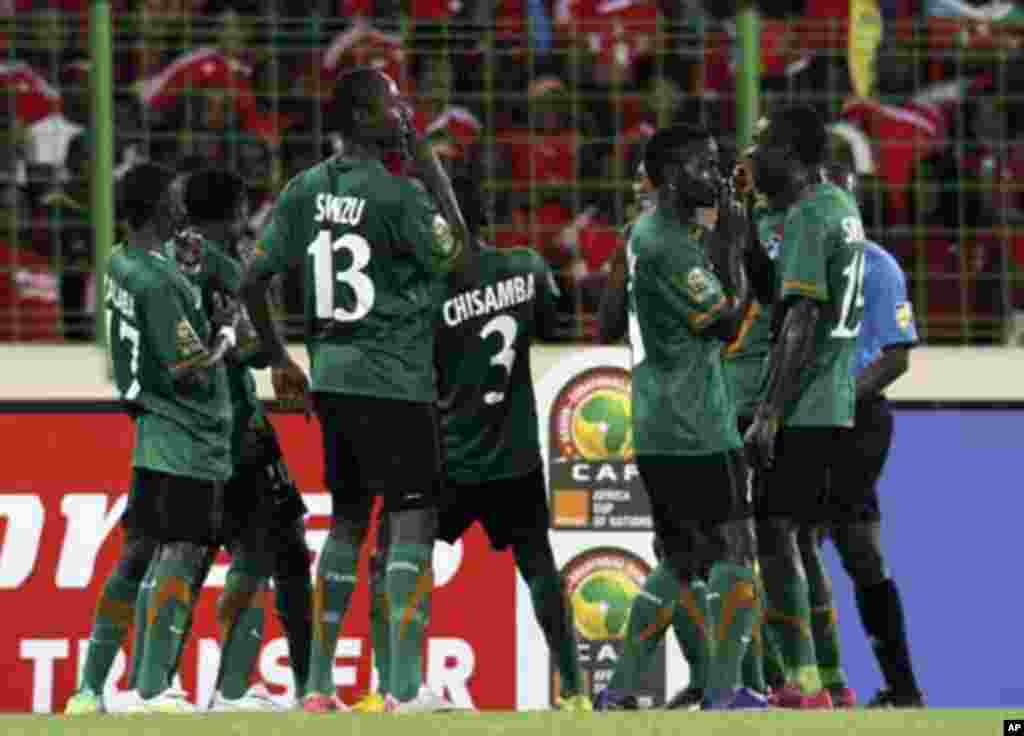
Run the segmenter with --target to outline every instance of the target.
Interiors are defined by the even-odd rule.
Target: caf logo
[[[628,462],[633,460],[634,452],[631,409],[631,377],[627,370],[616,367],[600,367],[588,370],[578,375],[559,392],[553,406],[551,431],[558,457],[591,461],[616,460]]]
[[[585,551],[568,562],[563,571],[567,594],[572,605],[578,634],[586,641],[616,641],[625,637],[633,601],[642,588],[651,568],[642,559],[625,550],[611,547],[600,547]]]

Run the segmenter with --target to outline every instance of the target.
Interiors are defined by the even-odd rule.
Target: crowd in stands
[[[416,127],[431,136],[458,176],[479,177],[488,238],[496,245],[536,247],[555,268],[563,284],[562,333],[567,340],[589,339],[610,256],[621,244],[620,229],[630,214],[629,179],[644,143],[656,127],[677,118],[701,118],[730,141],[733,135],[738,44],[733,2],[712,0],[140,0],[114,0],[114,131],[115,177],[138,160],[156,160],[186,170],[209,164],[226,164],[241,173],[252,191],[251,237],[256,237],[280,188],[292,174],[335,151],[335,140],[323,124],[333,81],[347,67],[369,63],[388,70],[414,102]],[[1001,342],[1011,310],[1021,304],[1015,273],[1024,262],[1024,147],[1020,146],[1024,2],[971,2],[967,0],[878,0],[882,21],[873,88],[856,94],[846,52],[851,32],[850,0],[761,0],[761,74],[764,106],[796,98],[815,103],[833,124],[836,155],[850,157],[863,179],[868,231],[898,257],[911,279],[911,295],[929,341]],[[0,287],[0,341],[90,340],[96,285],[90,216],[90,72],[87,0],[0,0]],[[287,292],[296,329],[302,301],[296,278]]]

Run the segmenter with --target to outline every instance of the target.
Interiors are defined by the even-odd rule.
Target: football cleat
[[[594,710],[592,702],[588,696],[582,694],[579,694],[567,697],[559,697],[555,704],[555,710],[566,712],[590,712]]]
[[[752,710],[763,710],[769,708],[768,699],[763,695],[750,688],[743,687],[738,689],[725,698],[719,701],[706,703],[702,709],[710,711],[721,710],[743,711]]]
[[[594,701],[594,710],[601,711],[639,710],[637,698],[628,693],[610,688],[604,688],[597,696]]]
[[[402,703],[389,694],[385,697],[385,712],[402,714],[411,713],[442,712],[449,712],[463,709],[458,707],[447,698],[424,685],[420,689],[415,698]]]
[[[704,700],[704,689],[697,687],[691,686],[677,692],[665,705],[666,709],[674,710],[695,711],[700,709]]]
[[[140,713],[144,711],[144,701],[137,690],[131,690],[117,695],[107,704],[107,712],[112,714],[123,715]]]
[[[356,703],[352,708],[352,712],[363,713],[383,713],[386,709],[386,700],[384,696],[377,692],[366,692]]]
[[[68,701],[64,710],[64,715],[92,715],[104,712],[104,705],[101,696],[87,689],[83,689],[73,695]]]
[[[819,709],[830,710],[834,707],[828,690],[823,688],[817,692],[810,695],[804,694],[797,684],[790,683],[772,693],[768,698],[768,704],[775,707],[790,709],[811,710]]]
[[[236,699],[227,698],[219,691],[215,693],[208,710],[212,712],[273,712],[285,710],[281,703],[277,702],[262,684],[256,684],[251,687],[240,697]]]
[[[188,714],[195,713],[197,709],[188,701],[188,695],[185,691],[171,687],[149,699],[143,699],[141,712],[148,713],[181,714]]]
[[[324,713],[343,712],[349,711],[347,707],[336,695],[332,695],[317,693],[309,693],[301,701],[303,711],[309,713],[326,714]]]
[[[830,692],[834,708],[841,709],[848,709],[856,707],[857,702],[856,693],[852,688],[846,687],[830,689]]]
[[[904,694],[896,693],[890,690],[879,690],[871,701],[868,703],[867,708],[875,709],[892,708],[922,708],[926,707],[924,697],[922,693],[916,692]]]

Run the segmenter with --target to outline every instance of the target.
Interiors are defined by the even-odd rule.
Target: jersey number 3
[[[494,317],[483,327],[480,333],[480,338],[485,342],[492,333],[499,333],[501,340],[500,350],[490,359],[490,365],[504,367],[506,374],[506,384],[510,376],[516,353],[514,347],[518,332],[518,325],[515,319],[509,315],[505,314]],[[484,402],[489,405],[493,405],[503,402],[506,394],[502,391],[489,391],[484,394]]]
[[[315,288],[315,305],[316,317],[320,319],[331,319],[341,322],[354,322],[366,316],[372,308],[375,300],[375,286],[370,278],[364,271],[371,259],[370,243],[358,233],[348,233],[333,241],[329,230],[321,230],[317,238],[308,247],[307,252],[313,257],[313,273]],[[350,310],[335,305],[335,287],[337,283],[346,285],[353,292],[355,303]],[[348,268],[335,272],[333,254],[340,250],[347,250],[353,260]]]

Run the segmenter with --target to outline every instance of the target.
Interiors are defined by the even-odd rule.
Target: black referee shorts
[[[836,470],[832,477],[827,498],[829,522],[835,524],[872,521],[878,521],[881,517],[878,491],[877,487],[891,447],[894,423],[891,409],[885,397],[879,396],[857,401],[855,427],[847,433],[845,445],[839,455]]]
[[[373,496],[383,496],[383,510],[388,512],[437,507],[441,486],[441,468],[437,417],[434,404],[362,396],[350,394],[315,393],[314,402],[321,426],[325,466],[325,482],[331,494],[334,515],[344,515],[345,506],[358,508],[361,516],[372,503]]]

